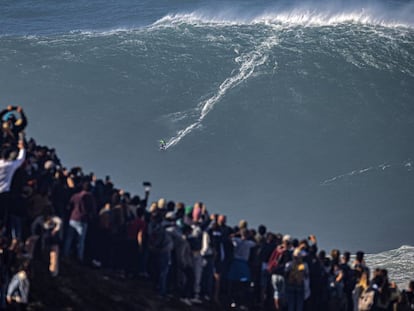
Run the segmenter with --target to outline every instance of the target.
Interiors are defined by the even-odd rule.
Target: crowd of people
[[[99,269],[112,271],[121,277],[144,280],[153,286],[160,299],[179,299],[183,305],[205,304],[222,306],[241,310],[314,311],[414,310],[414,280],[402,291],[390,280],[386,269],[371,269],[365,264],[363,252],[358,252],[351,258],[351,253],[332,250],[329,254],[318,248],[317,239],[312,235],[303,239],[297,239],[285,234],[271,232],[262,224],[257,229],[249,227],[247,220],[242,220],[235,226],[228,226],[226,216],[209,211],[203,201],[188,205],[181,202],[162,199],[149,203],[151,183],[144,182],[144,196],[132,195],[116,187],[109,176],[99,180],[93,173],[85,173],[81,167],[65,168],[53,148],[38,145],[34,139],[27,140],[24,135],[27,119],[21,107],[9,106],[0,113],[1,128],[0,147],[1,152],[0,167],[0,309],[24,309],[30,298],[30,269],[33,258],[41,258],[46,264],[51,277],[59,277],[60,263],[63,259],[71,264],[89,265]]]

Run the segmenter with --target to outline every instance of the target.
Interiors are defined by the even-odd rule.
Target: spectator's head
[[[275,234],[271,232],[267,232],[266,235],[266,241],[268,244],[272,244],[276,242],[276,236]]]
[[[4,115],[3,120],[4,120],[3,125],[4,128],[9,128],[13,127],[17,119],[13,112],[9,112]]]
[[[239,223],[238,227],[240,228],[238,229],[246,229],[248,228],[248,224],[246,220],[240,220]]]
[[[357,251],[356,254],[356,259],[358,262],[362,262],[364,258],[364,252],[362,251]]]
[[[348,263],[350,260],[350,255],[351,255],[349,251],[345,251],[342,256],[342,259],[344,263]]]
[[[340,251],[337,249],[332,249],[331,252],[331,260],[334,262],[332,263],[338,264],[340,259]]]
[[[283,236],[282,241],[285,246],[290,246],[292,241],[292,240],[290,235],[287,234]]]
[[[44,164],[44,169],[47,171],[53,171],[55,167],[55,163],[51,160],[47,160]]]
[[[266,226],[264,225],[259,225],[258,229],[258,233],[262,236],[264,236],[266,234],[267,230]]]
[[[167,211],[174,211],[175,209],[175,202],[173,201],[168,201],[167,206]]]
[[[185,213],[185,204],[183,202],[179,202],[178,204],[177,202],[176,209],[176,215],[177,219],[180,219],[184,217]]]
[[[157,203],[157,207],[160,209],[164,209],[166,204],[166,200],[164,198],[160,198]]]
[[[224,215],[219,215],[217,218],[217,222],[220,226],[225,225],[226,225],[226,216]]]
[[[130,203],[132,205],[136,206],[140,206],[141,200],[139,196],[138,195],[134,195],[131,200]]]
[[[414,280],[411,280],[408,285],[408,289],[412,292],[414,292]]]
[[[157,209],[157,202],[152,202],[150,206],[149,211],[151,213],[155,212]]]
[[[196,202],[192,210],[192,218],[194,222],[198,222],[200,220],[201,214],[201,209],[202,203],[198,202]]]
[[[121,200],[119,193],[116,191],[114,191],[113,195],[112,193],[111,201],[112,205],[115,205],[113,206],[120,204]]]
[[[319,250],[318,257],[319,258],[321,262],[326,258],[326,254],[325,250],[321,250],[320,252]]]

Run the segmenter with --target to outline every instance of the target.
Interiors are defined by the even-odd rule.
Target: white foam
[[[365,174],[372,171],[385,171],[386,169],[395,168],[404,168],[408,171],[412,171],[412,164],[410,160],[403,161],[405,162],[391,164],[383,163],[379,165],[369,167],[360,169],[357,169],[343,174],[332,177],[321,182],[320,181],[320,185],[328,185],[338,181],[345,178]]]
[[[314,5],[303,6],[281,9],[276,7],[268,9],[265,12],[257,13],[253,15],[242,14],[237,11],[224,10],[219,12],[215,11],[199,10],[191,12],[170,14],[165,16],[154,23],[153,26],[164,27],[181,24],[202,25],[217,25],[222,26],[241,25],[264,24],[268,25],[275,24],[281,24],[287,26],[301,26],[310,27],[333,26],[349,23],[396,28],[414,28],[414,22],[412,18],[414,14],[414,6],[409,6],[402,8],[398,11],[389,10],[374,5],[363,7],[351,7],[347,8],[339,7],[318,7]]]
[[[404,245],[397,249],[386,251],[376,254],[367,254],[366,259],[367,265],[372,269],[378,268],[382,268],[387,269],[390,280],[396,282],[399,288],[402,289],[407,288],[408,284],[410,280],[414,279],[414,247],[412,246]]]
[[[198,116],[196,120],[186,127],[178,131],[176,135],[167,140],[166,149],[170,148],[178,143],[186,136],[194,130],[200,127],[202,122],[220,100],[232,89],[236,87],[246,80],[251,77],[257,67],[264,64],[267,60],[268,56],[268,50],[272,48],[278,42],[275,38],[271,37],[259,45],[257,49],[239,56],[235,58],[236,63],[239,63],[240,65],[236,73],[224,80],[220,85],[214,95],[205,100],[200,102],[197,106]]]

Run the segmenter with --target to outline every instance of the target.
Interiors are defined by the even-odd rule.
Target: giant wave
[[[414,247],[412,246],[404,245],[397,249],[382,252],[375,254],[367,254],[366,258],[367,264],[371,269],[380,268],[387,269],[389,273],[390,280],[396,282],[396,283],[400,289],[407,289],[409,281],[414,280]]]
[[[335,247],[376,251],[413,243],[411,230],[414,175],[410,165],[413,154],[413,97],[414,59],[413,6],[409,3],[390,10],[386,5],[334,4],[313,1],[311,5],[290,1],[277,5],[261,1],[198,2],[184,5],[180,2],[145,3],[149,10],[129,10],[136,2],[117,2],[112,14],[99,16],[102,11],[91,3],[87,11],[82,11],[84,3],[71,2],[70,19],[64,19],[68,12],[54,2],[52,7],[42,7],[42,15],[28,14],[20,4],[10,4],[11,13],[2,15],[0,31],[0,92],[3,102],[22,105],[30,116],[29,131],[44,142],[55,146],[70,164],[81,165],[101,175],[108,173],[123,188],[136,190],[137,180],[144,176],[155,184],[153,195],[191,202],[202,199],[214,211],[226,213],[233,224],[243,217],[253,225],[263,223],[269,228],[299,236],[315,233],[323,244]],[[159,153],[157,143],[161,137],[168,141],[168,151]],[[376,223],[371,216],[379,214],[382,223]],[[111,12],[110,3],[106,3],[105,12]]]

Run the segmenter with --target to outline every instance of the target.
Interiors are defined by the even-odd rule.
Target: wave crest
[[[384,8],[376,7],[362,7],[345,9],[339,8],[326,8],[302,7],[278,10],[278,8],[267,9],[253,14],[245,14],[237,10],[223,10],[219,12],[206,10],[197,10],[192,12],[169,14],[156,21],[152,26],[171,26],[180,24],[205,25],[218,25],[222,26],[235,25],[270,24],[289,26],[301,26],[310,27],[333,26],[344,24],[360,24],[374,26],[380,26],[390,28],[414,28],[414,22],[412,18],[414,14],[414,6],[407,6],[398,10],[388,10]]]

